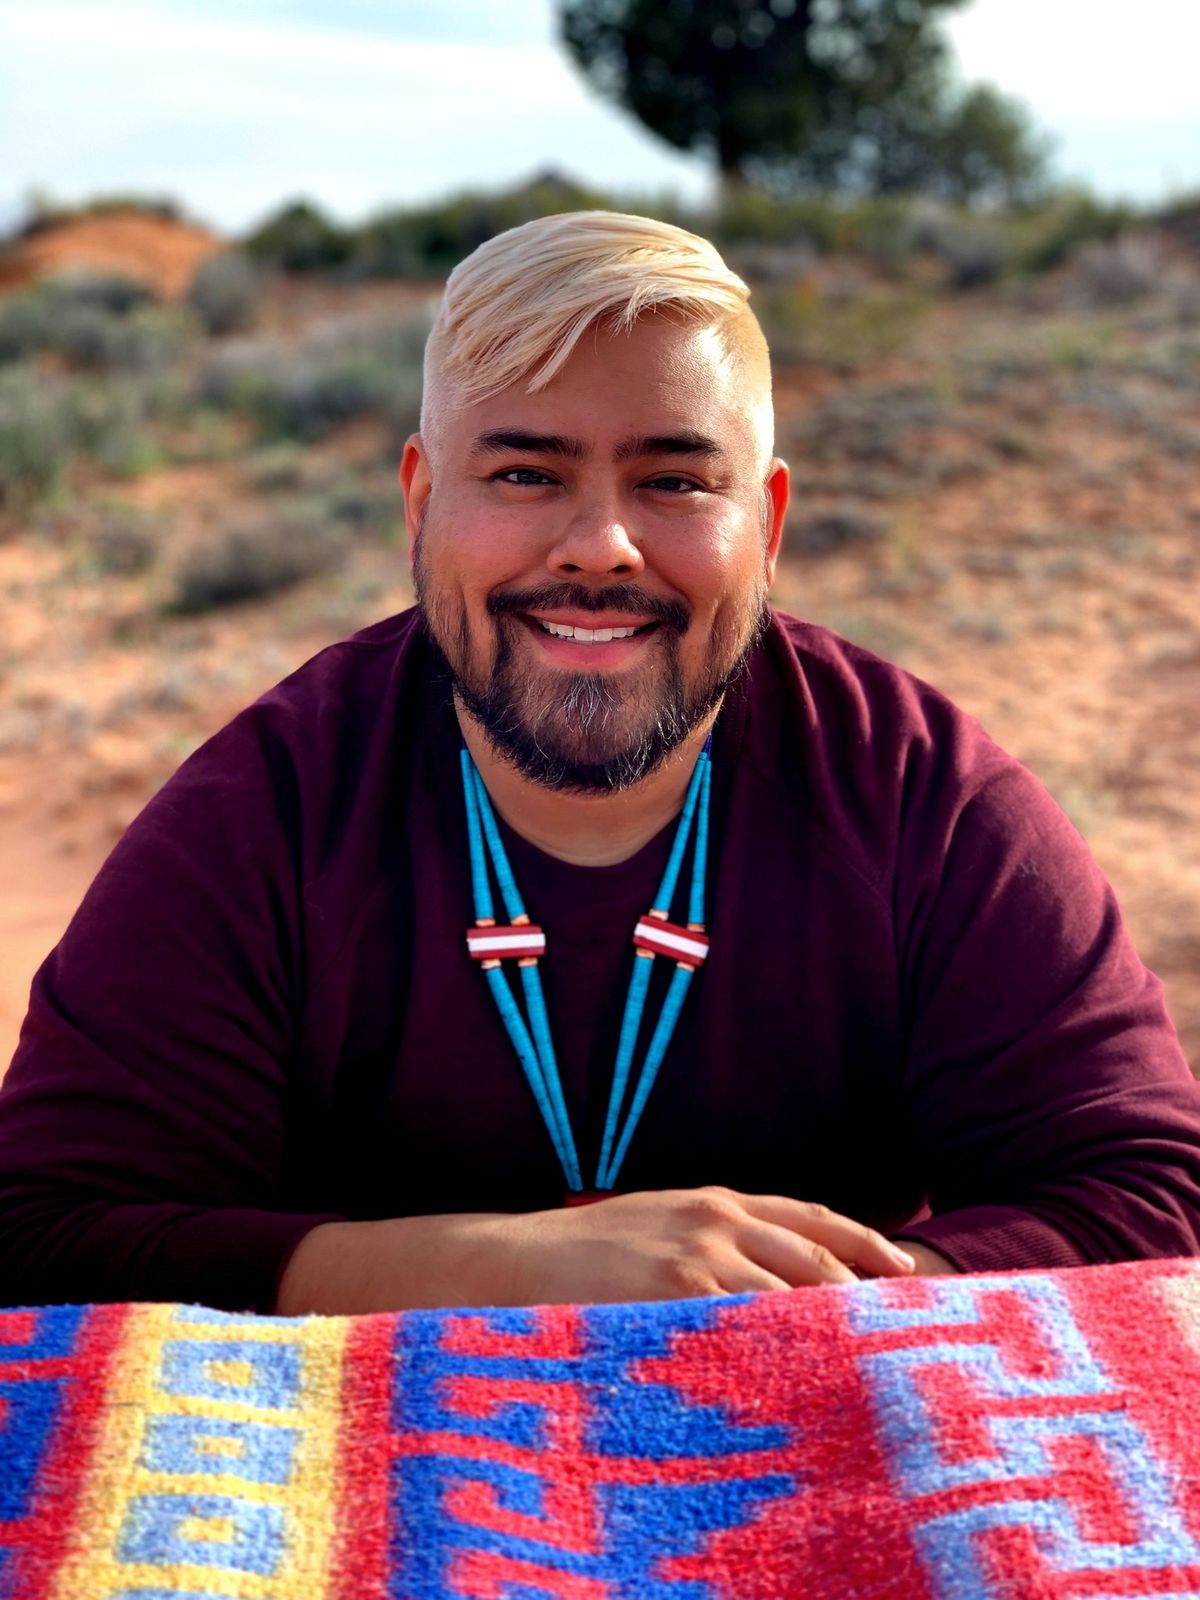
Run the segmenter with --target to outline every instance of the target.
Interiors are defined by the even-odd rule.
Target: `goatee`
[[[609,794],[628,789],[653,772],[708,716],[742,669],[766,622],[765,585],[754,608],[734,625],[714,628],[700,681],[689,687],[684,681],[679,643],[691,620],[683,603],[652,596],[631,583],[599,590],[564,582],[490,595],[486,608],[495,625],[496,644],[490,670],[473,670],[466,610],[453,616],[431,591],[418,542],[413,575],[428,634],[443,660],[462,705],[479,724],[494,750],[529,780],[563,793]],[[645,666],[620,673],[541,671],[530,668],[527,650],[517,648],[528,616],[540,610],[614,611],[658,624],[645,647]]]

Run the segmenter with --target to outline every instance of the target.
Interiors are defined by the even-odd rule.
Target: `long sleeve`
[[[5,1304],[180,1299],[235,1309],[271,1310],[281,1269],[304,1233],[333,1214],[291,1215],[280,1202],[280,1180],[302,933],[297,838],[299,807],[294,776],[261,708],[251,708],[189,760],[139,816],[103,867],[58,946],[37,973],[18,1050],[0,1091],[0,1300]]]
[[[945,732],[939,756],[911,778],[895,900],[906,1019],[906,1118],[929,1179],[930,1218],[902,1228],[901,1236],[923,1240],[966,1272],[1200,1254],[1200,1097],[1165,1009],[1161,985],[1141,964],[1123,927],[1113,893],[1075,829],[1033,777],[982,738]]]

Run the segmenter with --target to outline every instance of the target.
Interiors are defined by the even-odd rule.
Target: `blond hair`
[[[727,351],[740,360],[765,407],[767,456],[770,452],[770,370],[765,340],[749,304],[749,290],[708,240],[674,225],[641,216],[593,211],[553,215],[518,226],[485,242],[453,269],[426,347],[421,429],[428,447],[437,414],[452,401],[457,406],[484,399],[524,379],[531,394],[549,385],[589,328],[600,326],[611,332],[629,331],[641,316],[657,311],[697,324],[715,324],[724,332]]]

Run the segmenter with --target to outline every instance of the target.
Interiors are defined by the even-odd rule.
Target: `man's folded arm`
[[[281,1198],[287,1063],[292,1053],[299,939],[299,870],[288,826],[287,771],[273,769],[257,714],[244,714],[183,767],[135,821],[96,878],[60,944],[36,974],[18,1051],[0,1090],[0,1301],[6,1304],[179,1299],[235,1309],[271,1310],[285,1265],[305,1232],[336,1214],[289,1210]]]
[[[938,803],[929,794],[912,820],[946,839],[938,869],[901,872],[896,901],[907,1015],[906,1121],[927,1176],[931,1217],[904,1227],[898,1236],[935,1248],[962,1271],[1065,1267],[1110,1261],[1200,1254],[1200,1089],[1188,1070],[1157,979],[1141,964],[1122,925],[1114,895],[1074,828],[1030,773],[1008,762],[959,805]]]

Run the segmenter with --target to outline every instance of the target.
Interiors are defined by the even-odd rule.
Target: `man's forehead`
[[[731,359],[718,330],[709,326],[684,326],[663,318],[643,320],[627,331],[587,333],[548,385],[531,391],[528,378],[485,397],[463,403],[447,393],[438,449],[447,448],[463,464],[509,450],[529,450],[562,460],[633,460],[666,455],[732,466],[762,453],[761,395],[749,392],[742,364]]]

